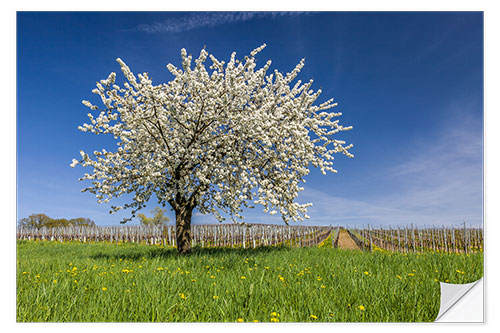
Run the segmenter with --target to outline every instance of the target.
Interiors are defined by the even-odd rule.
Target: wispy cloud
[[[390,176],[386,181],[388,186],[378,188],[376,197],[372,195],[364,197],[361,192],[357,198],[343,198],[321,191],[306,188],[300,200],[315,204],[308,210],[314,224],[330,224],[359,225],[363,224],[384,225],[403,225],[412,223],[416,225],[446,225],[459,224],[464,221],[476,225],[482,223],[483,194],[482,170],[483,164],[482,156],[483,152],[481,118],[472,116],[465,111],[473,107],[472,105],[451,105],[447,124],[443,124],[439,133],[429,132],[420,140],[408,147],[408,157],[387,171]]]
[[[198,13],[190,13],[184,16],[168,19],[162,22],[157,22],[150,24],[142,24],[137,26],[137,30],[149,33],[173,33],[182,32],[195,29],[207,27],[209,28],[221,25],[249,21],[253,19],[273,18],[283,16],[287,16],[300,14],[303,12],[202,12]]]

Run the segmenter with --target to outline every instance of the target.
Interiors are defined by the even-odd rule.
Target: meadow
[[[451,283],[469,283],[483,277],[483,253],[462,254],[430,252],[418,253],[404,253],[384,251],[367,252],[344,250],[328,246],[294,248],[285,246],[259,247],[254,249],[230,248],[203,248],[195,246],[189,256],[178,256],[175,248],[169,246],[98,242],[88,243],[17,240],[17,322],[24,322],[410,322],[433,321],[438,314],[440,301],[440,281]]]

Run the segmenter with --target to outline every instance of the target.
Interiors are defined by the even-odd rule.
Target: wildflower
[[[414,276],[416,274],[410,273],[409,272],[408,276]]]
[[[311,319],[317,319],[318,317],[312,314],[310,316]]]
[[[242,322],[245,321],[241,318],[238,318],[237,321],[238,322]]]
[[[220,296],[214,295],[213,298],[215,300],[217,300],[219,297]]]
[[[270,268],[267,266],[263,267],[267,270]]]
[[[246,279],[246,277],[245,276],[241,276],[240,279]]]
[[[322,279],[319,275],[317,278],[318,281],[321,281]]]
[[[193,279],[190,281],[195,282],[196,282],[196,279]]]
[[[365,271],[364,273],[365,275],[369,275],[369,272]]]
[[[363,305],[359,305],[358,308],[359,310],[364,311],[365,311],[365,307]]]
[[[396,275],[397,278],[401,280],[402,279],[400,275]]]
[[[185,295],[183,293],[179,293],[179,297],[182,299],[186,299]]]
[[[324,289],[327,287],[325,285],[321,285],[321,288]]]
[[[76,280],[74,280],[74,283],[78,283],[78,281]]]
[[[269,320],[272,322],[279,322],[279,319],[274,317]]]
[[[216,277],[212,275],[209,277],[213,279]]]
[[[106,291],[108,289],[106,287],[102,287],[102,291]]]
[[[259,322],[259,320],[253,320],[253,322]]]
[[[334,317],[334,313],[329,313],[330,318],[331,317]]]
[[[57,282],[57,280],[53,280],[53,283],[56,284]]]
[[[280,315],[280,314],[276,312],[273,312],[269,315],[272,317],[279,317]]]

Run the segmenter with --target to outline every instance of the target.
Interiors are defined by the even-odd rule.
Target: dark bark
[[[176,215],[176,230],[177,250],[180,255],[189,254],[191,251],[191,222],[192,212],[193,208],[187,205],[179,206],[175,211]]]

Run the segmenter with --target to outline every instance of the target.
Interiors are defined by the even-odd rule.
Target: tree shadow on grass
[[[176,248],[141,248],[139,251],[137,250],[124,249],[123,251],[111,253],[101,252],[90,256],[91,259],[119,259],[132,261],[141,260],[143,258],[150,259],[161,258],[165,259],[174,258],[182,258],[207,256],[216,258],[219,257],[238,255],[236,256],[251,256],[256,254],[273,253],[290,250],[292,248],[285,246],[263,246],[255,248],[249,248],[245,249],[241,248],[225,248],[221,247],[211,248],[205,248],[196,246],[192,248],[191,253],[184,255],[179,255]]]

